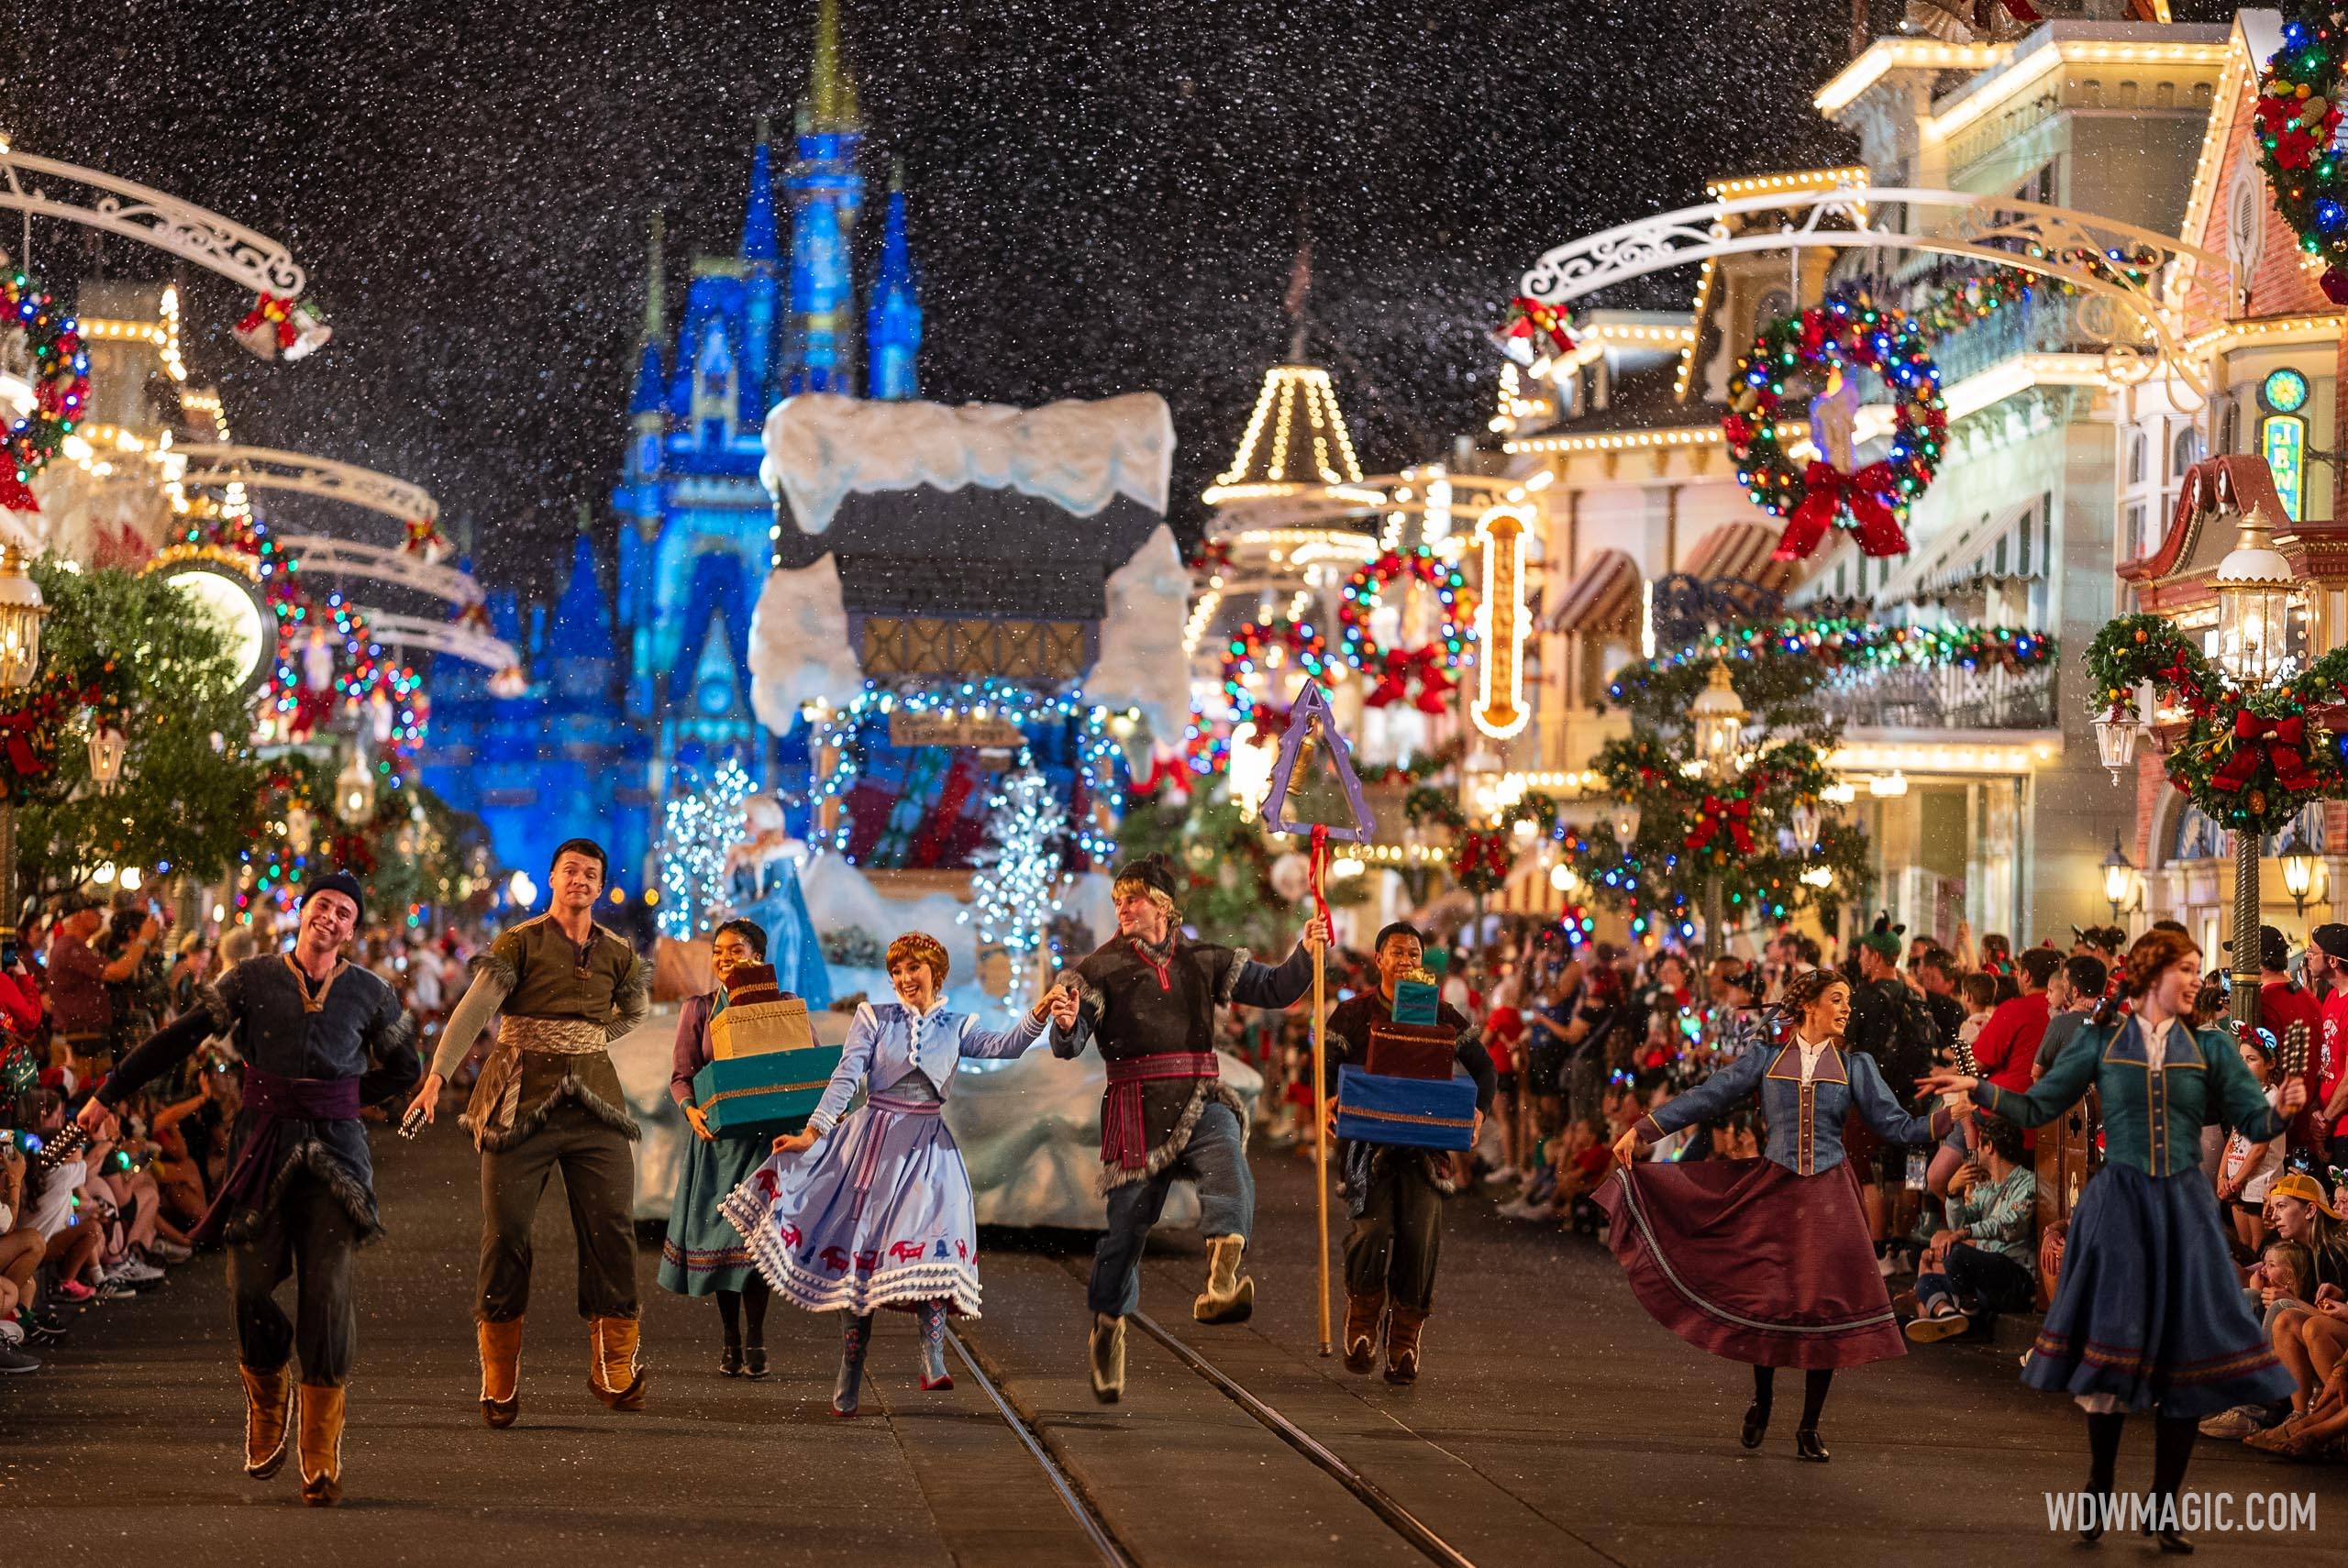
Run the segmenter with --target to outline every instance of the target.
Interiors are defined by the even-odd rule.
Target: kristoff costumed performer
[[[382,1234],[360,1108],[402,1095],[418,1077],[414,1025],[390,985],[340,954],[364,917],[361,888],[349,872],[338,870],[313,880],[303,892],[294,949],[248,959],[196,992],[196,1005],[130,1053],[78,1116],[82,1127],[105,1132],[120,1105],[216,1035],[227,1035],[246,1064],[242,1105],[233,1127],[228,1174],[195,1231],[197,1242],[225,1240],[247,1408],[245,1473],[265,1480],[282,1467],[298,1405],[298,1449],[304,1501],[317,1507],[338,1502],[346,1382],[353,1359],[357,1323],[351,1276],[352,1252]],[[273,1297],[289,1275],[296,1280],[297,1315],[291,1320]],[[289,1375],[295,1356],[301,1364],[298,1392]]]
[[[1253,1281],[1238,1273],[1253,1219],[1254,1186],[1245,1155],[1245,1107],[1221,1080],[1213,1043],[1217,1004],[1285,1009],[1311,988],[1316,955],[1330,941],[1327,922],[1315,917],[1296,951],[1277,968],[1252,961],[1246,950],[1187,940],[1179,928],[1176,872],[1163,856],[1151,855],[1121,868],[1112,884],[1119,934],[1076,966],[1077,987],[1054,998],[1052,1047],[1057,1056],[1074,1057],[1093,1042],[1108,1066],[1101,1146],[1108,1225],[1098,1248],[1087,1296],[1092,1313],[1091,1375],[1096,1399],[1111,1404],[1123,1395],[1124,1318],[1138,1308],[1143,1249],[1176,1178],[1195,1181],[1209,1257],[1207,1286],[1194,1302],[1193,1318],[1207,1324],[1243,1321],[1252,1312]]]
[[[632,1140],[638,1136],[606,1045],[640,1024],[648,1009],[649,968],[625,939],[593,921],[607,868],[605,851],[592,840],[578,837],[558,846],[549,873],[550,911],[511,927],[473,961],[473,980],[450,1019],[408,1116],[432,1120],[441,1088],[493,1017],[503,1014],[500,1032],[460,1120],[481,1150],[483,1223],[477,1310],[482,1413],[490,1427],[509,1427],[519,1414],[518,1364],[531,1280],[531,1227],[549,1175],[559,1169],[567,1192],[578,1253],[578,1306],[591,1331],[590,1390],[613,1409],[636,1410],[644,1403],[645,1371],[639,1364]]]

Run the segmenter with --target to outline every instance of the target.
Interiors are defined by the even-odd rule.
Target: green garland
[[[2301,250],[2326,262],[2319,282],[2326,296],[2336,304],[2348,302],[2348,173],[2337,154],[2334,141],[2342,123],[2343,80],[2348,78],[2348,39],[2333,5],[2301,2],[2289,7],[2279,47],[2263,69],[2254,112],[2260,161],[2276,206],[2298,236]]]
[[[1403,811],[1413,829],[1432,823],[1453,834],[1450,871],[1455,883],[1472,895],[1484,896],[1504,888],[1518,856],[1512,838],[1517,823],[1532,823],[1540,836],[1558,836],[1559,803],[1545,793],[1531,790],[1504,811],[1492,827],[1476,828],[1451,792],[1430,786],[1415,786],[1405,794]]]
[[[2117,618],[2101,628],[2086,657],[2094,690],[2089,707],[2099,719],[2137,721],[2135,690],[2149,680],[2163,705],[2183,708],[2188,716],[2185,734],[2165,756],[2167,778],[2195,806],[2223,826],[2265,834],[2284,826],[2311,800],[2348,797],[2348,763],[2343,763],[2341,741],[2317,723],[2313,712],[2348,703],[2348,647],[2327,653],[2293,679],[2245,694],[2171,622],[2158,614],[2142,613]]]

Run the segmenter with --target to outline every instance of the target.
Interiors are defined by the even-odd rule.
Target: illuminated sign
[[[1483,552],[1484,587],[1476,624],[1483,652],[1479,661],[1479,690],[1469,713],[1478,729],[1496,739],[1508,739],[1524,729],[1531,715],[1523,699],[1523,657],[1529,619],[1523,598],[1526,534],[1533,514],[1525,508],[1498,505],[1482,513],[1473,537]]]
[[[2265,417],[2261,426],[2261,447],[2287,515],[2293,521],[2301,520],[2304,482],[2303,459],[2306,421],[2292,415],[2277,414]]]
[[[2275,370],[2265,377],[2259,389],[2260,400],[2270,412],[2282,414],[2295,414],[2303,408],[2310,395],[2307,378],[2298,370],[2287,368]]]

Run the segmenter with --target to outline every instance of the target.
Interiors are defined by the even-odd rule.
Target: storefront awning
[[[2038,534],[2044,497],[2034,496],[1967,524],[1947,528],[1899,567],[1873,597],[1877,604],[1890,605],[1946,593],[1980,580],[2024,580],[2046,575]]]
[[[1636,624],[1641,577],[1635,561],[1623,550],[1607,549],[1597,552],[1557,601],[1555,609],[1536,623],[1540,631],[1551,633],[1613,632]]]
[[[1706,581],[1731,579],[1749,582],[1769,592],[1781,593],[1792,580],[1800,562],[1773,560],[1772,557],[1782,530],[1776,525],[1733,523],[1718,526],[1706,535],[1681,570],[1687,575]]]

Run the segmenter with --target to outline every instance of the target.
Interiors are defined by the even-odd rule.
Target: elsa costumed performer
[[[753,836],[729,850],[725,870],[728,897],[737,915],[757,923],[768,935],[769,950],[763,960],[775,969],[777,985],[787,994],[804,1000],[812,1012],[827,1010],[834,999],[830,978],[801,885],[798,870],[805,845],[787,835],[781,803],[770,795],[759,795],[746,801],[746,819]]]
[[[840,1310],[844,1348],[832,1405],[836,1415],[854,1417],[875,1309],[888,1307],[919,1313],[924,1391],[951,1388],[942,1342],[947,1310],[976,1317],[980,1309],[973,1202],[967,1169],[940,1113],[960,1058],[1016,1058],[1042,1036],[1049,996],[1012,1030],[988,1031],[942,1002],[948,957],[937,940],[917,932],[898,937],[888,950],[888,973],[900,1001],[859,1006],[840,1061],[805,1129],[775,1139],[772,1155],[725,1198],[722,1211],[745,1238],[755,1266],[781,1297],[810,1311]],[[865,1106],[842,1120],[858,1088],[869,1088]]]

